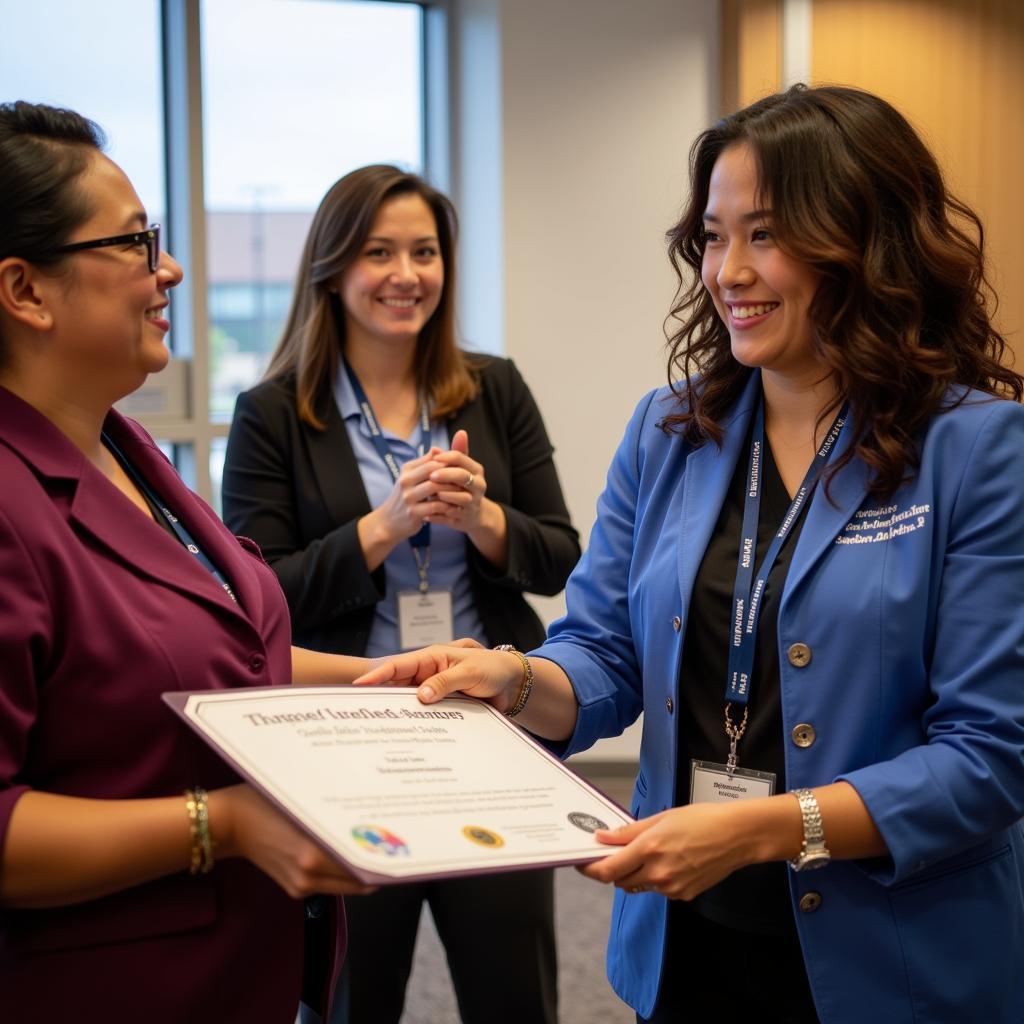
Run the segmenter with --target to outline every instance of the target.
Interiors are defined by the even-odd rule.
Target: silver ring
[[[464,488],[470,488],[474,481],[475,477],[472,472],[468,472],[467,478],[464,484]]]
[[[630,894],[637,894],[642,893],[647,891],[647,887],[643,885],[636,885],[638,886],[627,887],[625,891]]]

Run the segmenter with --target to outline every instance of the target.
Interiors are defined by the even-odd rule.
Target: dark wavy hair
[[[443,417],[459,409],[477,394],[478,384],[467,357],[457,346],[455,330],[455,248],[458,218],[449,199],[418,176],[389,165],[369,165],[346,174],[328,190],[314,216],[305,244],[288,319],[264,378],[273,381],[294,375],[299,418],[320,430],[326,426],[316,413],[317,400],[332,388],[345,341],[345,320],[341,297],[330,288],[359,255],[382,203],[399,195],[414,194],[421,197],[434,214],[444,269],[444,283],[439,305],[422,330],[416,347],[415,368],[419,390],[430,398],[434,415]]]
[[[722,442],[721,421],[753,371],[732,358],[729,334],[699,276],[705,245],[703,222],[713,165],[727,146],[748,145],[758,169],[759,205],[771,210],[774,238],[785,253],[817,270],[821,281],[809,310],[815,350],[836,381],[840,399],[850,403],[855,443],[828,468],[830,476],[856,455],[872,469],[871,494],[888,496],[920,465],[915,436],[932,415],[963,400],[950,392],[955,385],[1020,401],[1024,379],[1003,363],[1007,342],[991,323],[996,301],[985,274],[982,224],[971,208],[948,192],[936,160],[906,119],[883,99],[853,88],[795,86],[729,115],[697,138],[690,153],[691,198],[680,220],[668,233],[669,255],[680,285],[666,324],[669,378],[680,404],[661,424],[696,445]]]

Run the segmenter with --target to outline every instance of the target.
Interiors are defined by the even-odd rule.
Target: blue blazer
[[[861,1024],[865,1021],[1018,1024],[1024,1020],[1024,580],[1024,407],[971,392],[961,404],[933,418],[921,438],[921,469],[885,503],[868,497],[869,469],[856,459],[833,478],[829,497],[818,487],[794,551],[779,607],[778,632],[786,778],[791,789],[845,780],[857,789],[888,845],[889,857],[832,863],[823,870],[789,875],[793,907],[815,1003],[823,1024]],[[588,550],[567,585],[567,616],[555,623],[538,655],[560,664],[573,683],[580,707],[575,733],[560,753],[569,754],[622,731],[644,711],[640,762],[631,811],[642,818],[676,805],[679,664],[694,580],[727,491],[760,391],[756,372],[725,424],[724,445],[695,448],[656,427],[676,399],[665,387],[640,402],[612,463]],[[608,974],[617,993],[644,1017],[654,1008],[664,953],[667,901],[656,894],[627,895],[616,892],[608,954]],[[809,645],[813,657],[803,668],[792,665],[784,654],[795,641]],[[800,723],[814,727],[812,745],[798,747],[790,736]],[[822,897],[816,910],[801,911],[800,899],[812,890]]]

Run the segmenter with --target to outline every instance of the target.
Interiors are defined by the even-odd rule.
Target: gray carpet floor
[[[635,1015],[615,994],[607,982],[604,968],[606,943],[613,890],[588,880],[571,867],[556,870],[556,919],[559,967],[559,1024],[635,1024]],[[402,1024],[460,1024],[442,948],[428,911],[423,914]],[[627,806],[633,775],[611,774],[604,771],[589,773],[593,783],[618,802]]]

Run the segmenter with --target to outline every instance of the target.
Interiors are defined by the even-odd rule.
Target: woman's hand
[[[525,682],[523,663],[520,656],[511,652],[485,649],[471,640],[461,640],[452,645],[438,645],[382,659],[377,667],[354,680],[354,685],[418,685],[418,699],[425,704],[434,703],[457,691],[487,701],[504,714],[517,703]],[[559,742],[570,739],[576,724],[578,704],[571,682],[559,665],[542,657],[529,658],[534,682],[527,705],[516,718],[516,723],[538,736]]]
[[[671,809],[611,831],[598,831],[595,836],[602,842],[623,848],[602,860],[579,868],[581,873],[593,879],[631,891],[652,891],[673,899],[691,900],[739,868],[765,859],[753,823],[752,806],[756,801],[724,804],[702,803]]]
[[[487,650],[472,640],[461,640],[452,645],[436,645],[384,659],[381,664],[354,681],[355,685],[387,685],[418,686],[419,701],[427,704],[434,703],[451,693],[460,692],[487,701],[503,712],[513,706],[520,690],[523,676],[522,662],[516,655],[506,652]]]
[[[439,449],[433,448],[424,455],[405,463],[393,488],[383,503],[358,521],[357,530],[362,550],[370,571],[375,570],[399,543],[415,535],[429,516],[441,516],[449,506],[437,497],[438,485],[430,476],[444,464],[437,460],[444,453]]]
[[[241,784],[210,792],[208,796],[211,835],[215,844],[215,858],[238,856],[246,857],[275,881],[291,897],[300,898],[317,893],[355,895],[373,892],[376,888],[362,884],[290,822],[249,785]]]
[[[486,497],[487,483],[483,465],[469,457],[469,440],[466,430],[459,430],[454,434],[451,451],[437,453],[434,460],[440,465],[429,473],[430,480],[437,488],[436,496],[442,506],[439,512],[430,511],[427,518],[431,523],[442,524],[466,534],[475,547],[499,569],[504,570],[507,564],[507,527],[505,513],[501,506]]]
[[[632,891],[653,891],[669,898],[690,900],[741,867],[757,863],[793,860],[803,847],[803,821],[799,803],[791,791],[765,798],[723,803],[698,803],[666,811],[612,831],[597,831],[600,842],[622,847],[618,853],[579,869],[586,876]],[[815,788],[828,847],[834,859],[859,859],[886,856],[889,849],[856,789],[845,780]]]
[[[444,524],[467,533],[480,524],[487,486],[484,467],[469,456],[468,432],[460,430],[452,437],[452,450],[439,452],[434,459],[439,465],[430,472],[430,480],[437,486],[437,497],[444,505],[440,512],[431,515],[431,521]]]

